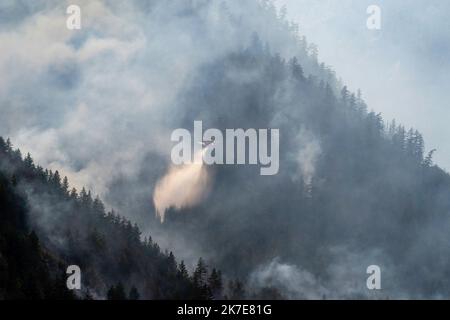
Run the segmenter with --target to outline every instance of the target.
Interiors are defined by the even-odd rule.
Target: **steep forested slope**
[[[168,214],[166,223],[175,230],[189,233],[186,237],[208,245],[217,262],[225,271],[238,276],[250,276],[270,261],[282,261],[313,273],[317,283],[312,291],[316,297],[327,296],[364,295],[364,282],[360,282],[354,292],[346,291],[358,277],[364,277],[365,268],[372,264],[382,265],[391,286],[384,296],[398,297],[406,295],[424,297],[448,295],[448,271],[450,253],[447,245],[450,208],[450,175],[431,162],[434,150],[425,155],[424,140],[418,130],[407,130],[393,121],[386,124],[379,113],[369,112],[360,93],[354,94],[344,87],[338,93],[325,81],[313,76],[306,77],[296,57],[286,61],[272,52],[255,36],[249,47],[204,67],[198,73],[194,83],[182,96],[189,109],[177,125],[190,128],[194,120],[202,119],[206,128],[280,128],[280,173],[273,177],[261,177],[254,166],[216,166],[209,168],[216,180],[209,198],[195,209],[173,211]],[[292,295],[297,297],[308,296],[308,289],[300,288]],[[340,274],[332,268],[347,270],[350,274]],[[278,275],[274,274],[272,279],[276,284]]]
[[[450,175],[433,163],[420,133],[392,121],[388,123],[366,105],[361,92],[349,92],[330,67],[318,60],[318,48],[301,36],[298,28],[277,11],[272,1],[184,1],[107,1],[84,7],[99,23],[56,39],[51,37],[60,28],[51,22],[65,10],[53,10],[54,4],[41,0],[33,8],[22,2],[18,8],[34,14],[30,20],[23,16],[11,18],[11,27],[22,26],[18,32],[3,38],[15,40],[7,54],[16,64],[6,59],[5,83],[0,129],[18,138],[21,144],[40,153],[40,159],[54,168],[63,168],[93,185],[99,183],[107,205],[115,208],[180,256],[196,261],[200,255],[223,271],[225,276],[248,281],[248,288],[262,289],[262,296],[279,296],[276,287],[288,298],[381,297],[366,290],[366,267],[373,264],[381,266],[383,283],[382,297],[448,298],[450,294],[449,214],[450,210]],[[67,264],[81,265],[88,296],[118,298],[133,292],[132,297],[159,298],[219,296],[219,272],[207,274],[202,260],[191,278],[170,253],[162,253],[153,240],[141,241],[138,227],[112,212],[105,212],[104,205],[85,190],[71,190],[59,174],[35,166],[30,156],[24,158],[7,143],[2,141],[0,159],[2,203],[8,209],[1,212],[13,232],[2,231],[1,269],[3,281],[17,259],[7,250],[20,240],[42,264],[43,281],[49,289]],[[208,166],[212,183],[203,202],[191,208],[170,209],[162,225],[150,200],[153,189],[170,167],[170,132],[178,127],[192,129],[193,121],[202,119],[204,128],[280,128],[280,172],[277,176],[261,177],[256,166]],[[30,271],[19,269],[16,284],[6,284],[7,296],[13,296]],[[234,282],[228,296],[243,297],[243,284]],[[41,49],[42,56],[22,54],[24,44]],[[42,31],[42,38],[35,37],[34,30]],[[20,295],[33,296],[29,288]],[[28,70],[28,66],[37,64],[40,68]],[[46,289],[43,298],[53,294]]]
[[[43,249],[35,232],[29,232],[26,222],[26,201],[14,191],[16,180],[10,180],[0,173],[0,286],[0,299],[72,299],[73,295],[66,289],[63,274],[63,268],[50,253]]]
[[[230,286],[223,285],[221,273],[215,269],[210,270],[201,258],[191,277],[183,262],[177,263],[172,253],[162,252],[157,244],[148,237],[142,241],[139,228],[113,212],[106,212],[103,204],[99,198],[93,200],[90,193],[84,189],[78,194],[75,189],[69,190],[67,178],[61,179],[58,171],[52,172],[35,166],[29,154],[23,160],[19,150],[13,150],[11,143],[0,138],[0,299],[71,299],[75,298],[118,299],[202,299],[223,298],[226,294],[230,297],[241,297],[242,285],[237,282],[230,282]],[[66,286],[66,268],[70,265],[77,265],[82,269],[82,290],[69,291]]]

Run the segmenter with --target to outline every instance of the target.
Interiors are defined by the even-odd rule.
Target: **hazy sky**
[[[319,58],[327,64],[333,66],[337,73],[352,90],[361,89],[370,109],[381,112],[386,120],[395,119],[406,126],[418,128],[424,135],[427,151],[436,147],[435,162],[450,171],[450,144],[447,138],[450,134],[450,60],[450,21],[447,16],[450,11],[450,0],[412,0],[408,1],[400,0],[320,0],[276,0],[278,6],[286,5],[289,19],[300,24],[300,33],[306,35],[309,41],[316,43],[319,47]],[[381,8],[382,20],[381,31],[368,30],[366,26],[368,15],[366,11],[369,5],[377,5]]]

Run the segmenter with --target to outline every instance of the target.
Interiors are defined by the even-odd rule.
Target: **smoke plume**
[[[298,165],[298,170],[304,181],[307,185],[311,184],[313,178],[316,170],[316,162],[321,152],[320,142],[316,140],[312,134],[305,130],[301,130],[301,131],[297,139],[300,147],[296,158]]]

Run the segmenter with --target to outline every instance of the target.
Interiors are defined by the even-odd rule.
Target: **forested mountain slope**
[[[242,283],[233,282],[230,288],[220,284],[218,272],[206,274],[203,260],[190,277],[174,256],[186,261],[187,269],[193,269],[200,256],[223,272],[223,279],[241,279],[248,293],[269,297],[302,298],[444,298],[450,297],[450,176],[432,160],[434,146],[425,146],[421,133],[393,121],[388,121],[366,104],[363,93],[350,91],[326,63],[320,61],[317,47],[301,36],[301,27],[288,22],[272,1],[198,0],[107,1],[89,2],[82,8],[92,23],[75,32],[61,32],[65,9],[56,1],[39,0],[30,5],[19,1],[14,9],[28,15],[11,15],[1,33],[6,44],[0,62],[5,71],[0,102],[0,131],[54,172],[35,166],[30,156],[24,158],[3,139],[0,148],[1,191],[7,231],[2,232],[0,271],[3,279],[15,269],[21,272],[5,286],[4,297],[71,295],[57,286],[67,264],[78,264],[82,269],[86,291],[80,296],[109,297],[138,296],[142,298],[244,297]],[[157,185],[170,169],[171,133],[176,128],[192,129],[194,121],[203,121],[203,129],[280,129],[280,170],[276,176],[260,176],[258,166],[216,165],[206,167],[211,182],[202,201],[193,206],[170,207],[162,224],[151,197]],[[42,294],[19,284],[31,276],[28,268],[12,268],[17,259],[9,249],[20,241],[26,255],[42,261]],[[366,270],[369,265],[381,266],[383,291],[368,292]],[[127,220],[106,209],[99,199],[94,199],[82,185],[98,191],[109,208],[116,208]],[[78,179],[75,192],[54,169]],[[32,54],[23,54],[23,48],[38,48]],[[154,239],[142,241],[140,231]],[[175,254],[160,251],[155,242]]]
[[[205,128],[280,128],[280,173],[272,177],[261,177],[256,166],[213,166],[210,170],[215,179],[209,198],[195,209],[173,210],[167,215],[167,224],[175,230],[188,233],[187,238],[208,244],[213,256],[224,271],[237,276],[247,275],[254,283],[263,270],[280,261],[314,274],[314,289],[301,288],[290,290],[291,297],[352,296],[366,296],[364,281],[354,286],[355,279],[364,277],[366,267],[373,264],[381,265],[391,289],[384,292],[385,297],[413,296],[424,297],[447,295],[449,258],[448,237],[450,206],[450,175],[431,162],[434,150],[426,152],[422,136],[417,130],[405,128],[394,121],[386,123],[379,114],[369,110],[360,93],[354,94],[344,86],[337,95],[327,82],[305,74],[296,57],[285,60],[265,47],[256,35],[249,46],[241,51],[227,56],[206,66],[198,72],[193,85],[181,95],[189,107],[179,123],[180,127],[190,127],[195,119],[202,119]],[[270,278],[274,285],[287,286],[273,269]],[[292,281],[302,282],[302,276],[293,276]]]
[[[0,299],[175,299],[214,299],[228,297],[243,298],[242,284],[238,282],[222,283],[221,271],[210,269],[201,258],[194,272],[190,274],[183,262],[177,263],[172,253],[162,252],[158,245],[149,238],[142,240],[138,227],[111,211],[106,212],[103,204],[99,198],[92,199],[91,194],[84,189],[79,193],[74,189],[69,190],[67,178],[62,179],[58,171],[52,172],[35,165],[29,153],[23,160],[19,150],[13,150],[10,142],[0,138]],[[69,291],[66,286],[66,270],[69,265],[77,265],[81,268],[82,282],[81,290]]]

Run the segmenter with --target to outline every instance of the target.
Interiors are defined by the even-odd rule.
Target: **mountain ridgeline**
[[[92,10],[102,28],[84,28],[63,39],[51,39],[47,42],[70,53],[52,59],[55,50],[44,51],[43,74],[22,70],[23,76],[9,78],[11,88],[24,89],[8,95],[2,110],[0,129],[22,147],[34,148],[37,159],[74,175],[81,174],[87,185],[101,184],[103,201],[127,219],[109,210],[86,189],[72,190],[66,178],[35,165],[29,154],[25,158],[6,141],[0,140],[0,298],[108,298],[112,299],[243,298],[450,298],[450,175],[433,162],[433,148],[427,149],[419,131],[385,119],[366,104],[361,91],[351,92],[330,67],[318,60],[318,51],[270,0],[256,1],[201,0],[147,1],[135,0],[127,2],[105,1],[100,15],[96,5]],[[191,129],[195,121],[202,121],[204,129],[280,129],[279,173],[275,176],[261,176],[257,165],[213,165],[205,167],[211,182],[202,202],[188,208],[168,208],[163,224],[156,214],[150,195],[170,168],[170,131],[179,128]],[[81,267],[83,290],[75,293],[66,289],[66,267],[73,264]],[[380,266],[383,291],[371,291],[366,287],[367,267],[373,265]],[[22,30],[36,30],[41,24],[27,25],[29,19],[17,18],[15,23],[28,26]],[[48,10],[48,6],[27,9],[40,17]],[[111,21],[130,28],[104,28],[101,19],[108,27]],[[27,43],[35,38],[33,34],[20,37]],[[103,42],[114,43],[98,50]],[[77,70],[75,78],[67,71]]]
[[[251,284],[257,286],[269,283],[280,288],[291,298],[352,297],[374,297],[365,287],[366,267],[378,264],[383,271],[386,287],[382,297],[447,297],[450,293],[448,234],[450,223],[450,176],[432,162],[433,150],[426,152],[423,138],[417,130],[405,128],[394,121],[386,123],[379,114],[368,110],[360,92],[352,93],[344,86],[340,88],[331,85],[320,75],[306,75],[296,56],[287,61],[274,53],[255,35],[249,47],[205,66],[198,73],[193,85],[181,95],[188,111],[180,118],[179,127],[190,127],[193,121],[201,119],[205,128],[280,128],[280,173],[273,177],[261,177],[252,166],[212,166],[210,170],[215,181],[207,200],[195,208],[169,211],[166,216],[166,228],[208,246],[203,248],[227,274],[248,279]],[[284,275],[269,266],[294,266],[294,274]],[[313,284],[303,275],[303,271],[312,277]],[[298,284],[294,289],[289,282]]]
[[[259,128],[275,127],[280,129],[280,173],[273,177],[263,177],[251,166],[212,166],[208,169],[214,177],[214,184],[206,201],[192,209],[168,210],[165,225],[158,225],[168,234],[182,234],[209,254],[207,259],[220,267],[228,278],[244,279],[246,283],[231,281],[225,287],[221,272],[213,269],[209,272],[204,260],[200,260],[191,276],[183,262],[177,263],[173,253],[163,252],[149,236],[142,241],[138,226],[111,211],[106,212],[102,201],[85,190],[70,189],[68,179],[35,165],[30,155],[23,158],[19,150],[13,150],[10,142],[0,139],[0,198],[1,202],[0,291],[1,298],[118,299],[203,299],[259,297],[280,298],[368,297],[363,288],[365,281],[353,288],[351,283],[372,264],[380,264],[391,282],[383,297],[448,297],[450,288],[448,237],[450,198],[450,175],[432,163],[433,150],[425,154],[423,138],[417,130],[407,130],[393,121],[387,125],[378,113],[369,112],[360,94],[351,93],[345,86],[340,91],[322,79],[305,75],[297,57],[286,61],[265,47],[256,35],[249,47],[204,67],[198,72],[194,86],[186,89],[181,98],[187,107],[173,125],[189,127],[194,120],[203,120],[205,127],[226,128]],[[83,277],[83,290],[74,294],[65,287],[65,268],[70,264],[80,265]],[[298,268],[282,278],[273,264]],[[313,279],[305,284],[304,273]],[[253,293],[249,296],[245,294],[247,288]]]

